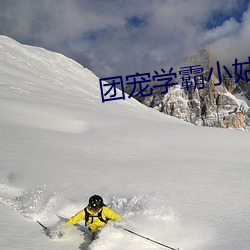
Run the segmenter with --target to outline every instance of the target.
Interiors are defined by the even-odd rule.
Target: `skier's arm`
[[[122,220],[120,216],[120,215],[117,214],[112,210],[106,207],[105,208],[105,217],[113,221],[121,222],[120,221]]]
[[[85,216],[85,212],[86,211],[82,210],[80,211],[69,219],[67,222],[67,224],[73,225],[80,221],[80,220],[84,220]]]

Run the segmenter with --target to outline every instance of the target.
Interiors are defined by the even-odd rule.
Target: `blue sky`
[[[235,57],[246,61],[250,50],[249,40],[250,36],[250,19],[249,0],[109,0],[46,0],[42,1],[24,0],[0,0],[0,34],[9,36],[23,43],[39,46],[62,53],[76,60],[94,72],[100,77],[107,77],[133,74],[137,72],[143,73],[161,69],[173,67],[182,62],[185,57],[189,56],[201,48],[209,48],[213,59],[229,63],[233,63]]]
[[[247,12],[249,1],[247,0],[239,0],[236,7],[231,9],[229,12],[224,12],[223,9],[219,9],[211,13],[211,16],[206,23],[206,28],[209,29],[216,28],[216,27],[221,25],[227,20],[231,18],[234,18],[237,22],[241,23],[242,21],[243,15],[246,10]]]

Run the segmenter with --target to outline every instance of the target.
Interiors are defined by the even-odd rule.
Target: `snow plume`
[[[34,220],[38,219],[47,220],[49,219],[49,215],[56,213],[61,205],[60,202],[60,198],[62,194],[55,192],[48,192],[46,185],[39,187],[34,188],[30,190],[22,191],[20,189],[7,184],[0,184],[0,199],[4,204],[17,211],[25,217]]]
[[[210,241],[213,236],[213,230],[200,222],[187,221],[179,215],[174,212],[173,208],[166,206],[166,201],[164,195],[142,195],[125,198],[107,197],[108,202],[107,206],[119,213],[123,218],[122,227],[126,228],[142,235],[148,237],[160,242],[165,242],[173,246],[182,245],[186,250],[197,249],[206,245],[206,241]],[[65,200],[64,194],[60,193],[53,193],[45,186],[33,188],[33,190],[23,192],[19,189],[6,184],[0,184],[0,199],[2,203],[29,219],[43,221],[48,224],[49,228],[48,236],[53,239],[57,240],[57,234],[64,226],[66,218],[83,208],[83,204],[78,202],[73,202],[69,200]],[[72,228],[68,229],[63,237],[64,241],[73,242],[79,242],[81,249],[106,249],[116,249],[120,247],[123,249],[154,249],[157,245],[140,237],[136,236],[116,227],[113,223],[109,223],[106,228],[102,230],[97,241],[90,245],[90,239],[85,236],[89,234],[82,221],[79,228]],[[57,218],[56,214],[63,215]],[[123,245],[126,241],[126,247]]]

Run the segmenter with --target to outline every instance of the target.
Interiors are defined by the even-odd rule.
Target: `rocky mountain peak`
[[[248,130],[250,127],[250,109],[247,103],[250,103],[246,97],[250,97],[250,82],[242,81],[242,80],[235,84],[237,77],[232,74],[234,78],[230,79],[227,74],[222,72],[222,84],[216,85],[219,83],[218,76],[216,76],[217,70],[214,70],[208,82],[208,78],[211,66],[210,61],[212,61],[208,49],[201,49],[186,59],[181,67],[200,65],[203,67],[204,88],[187,89],[182,88],[181,81],[176,85],[168,87],[168,91],[165,95],[160,93],[166,88],[154,88],[154,91],[152,95],[144,97],[137,97],[137,99],[144,104],[168,115],[176,117],[197,125],[213,127],[230,128]]]
[[[186,58],[185,62],[184,60],[184,65],[186,66],[197,65],[201,65],[203,67],[204,71],[209,70],[210,66],[210,55],[207,49],[203,48],[205,49],[202,49],[190,56]]]

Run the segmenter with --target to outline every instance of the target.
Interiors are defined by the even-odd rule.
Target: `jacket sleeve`
[[[121,217],[112,210],[109,208],[105,207],[105,216],[108,220],[109,219],[113,221],[117,221],[120,222],[122,220]]]
[[[67,222],[67,224],[69,224],[73,225],[80,221],[80,220],[84,220],[85,218],[85,212],[86,211],[82,210],[80,211],[69,219]]]

